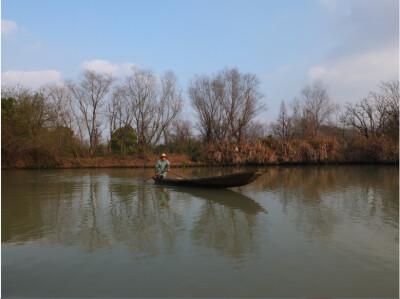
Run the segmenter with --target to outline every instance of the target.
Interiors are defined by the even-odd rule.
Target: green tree
[[[37,94],[26,95],[18,99],[12,98],[2,98],[2,162],[6,163],[11,162],[16,159],[28,159],[32,158],[35,162],[40,162],[43,158],[47,160],[55,158],[55,142],[51,135],[51,125],[53,117],[53,112],[52,108],[43,97]]]
[[[132,155],[137,153],[137,144],[138,146],[137,136],[134,130],[131,126],[127,125],[118,129],[112,134],[111,139],[111,147],[113,154],[126,155]]]

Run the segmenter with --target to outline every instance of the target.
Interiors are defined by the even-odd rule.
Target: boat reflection
[[[257,254],[259,247],[256,236],[258,232],[257,228],[261,219],[258,215],[268,214],[267,212],[261,205],[251,198],[233,190],[225,189],[210,189],[183,187],[184,186],[165,187],[155,186],[155,192],[161,202],[171,200],[171,210],[182,204],[186,207],[182,210],[187,214],[191,203],[195,202],[200,205],[197,207],[190,228],[190,236],[192,243],[199,247],[212,248],[215,252],[235,259],[239,259],[246,255],[253,254]],[[262,233],[266,236],[266,230]]]
[[[267,213],[267,211],[261,205],[251,198],[238,192],[234,191],[230,189],[210,189],[190,187],[180,186],[167,187],[155,186],[156,190],[159,188],[165,190],[172,191],[189,195],[193,197],[208,200],[214,203],[250,214],[256,214],[260,212]]]

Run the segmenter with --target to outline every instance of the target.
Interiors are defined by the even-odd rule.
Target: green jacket
[[[167,159],[164,161],[161,159],[157,161],[155,168],[155,172],[161,174],[159,175],[163,175],[165,177],[167,175],[167,171],[170,167],[170,164],[168,160]]]

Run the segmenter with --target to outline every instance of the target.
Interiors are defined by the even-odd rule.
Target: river
[[[259,179],[247,186],[221,190],[159,186],[155,186],[151,180],[142,182],[152,174],[152,169],[107,169],[2,171],[2,298],[70,298],[87,297],[140,298],[297,297],[399,297],[399,169],[395,166],[281,166],[264,168],[265,172]],[[173,170],[187,177],[200,177],[235,172],[234,168],[189,168]]]

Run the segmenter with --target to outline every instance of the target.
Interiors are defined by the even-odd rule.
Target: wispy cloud
[[[357,100],[364,96],[381,81],[391,80],[399,77],[399,29],[398,25],[399,15],[399,4],[398,0],[377,1],[373,0],[319,0],[330,18],[329,22],[332,35],[340,41],[329,53],[325,58],[310,68],[308,72],[309,80],[322,79],[328,83],[333,97],[340,102],[352,101]]]
[[[118,76],[126,74],[131,72],[138,68],[137,64],[132,63],[114,64],[113,65],[110,61],[97,59],[98,60],[84,61],[80,67],[84,70],[88,70],[96,72],[100,72],[107,73],[111,75]]]
[[[320,0],[319,2],[326,8],[326,12],[329,20],[329,24],[332,35],[337,37],[340,42],[331,52],[332,57],[380,49],[389,47],[398,46],[399,38],[399,4],[398,0],[387,0],[383,1],[369,0]]]
[[[330,85],[333,95],[338,102],[343,102],[357,100],[366,95],[371,90],[381,81],[391,80],[397,78],[399,74],[399,63],[398,48],[387,48],[353,55],[344,56],[340,58],[324,62],[311,68],[308,73],[310,80],[321,79]]]
[[[9,20],[7,20],[1,19],[1,34],[3,37],[7,37],[11,35],[17,31],[18,27],[16,22]]]
[[[57,83],[61,81],[61,72],[53,70],[37,71],[14,71],[10,70],[12,71],[7,71],[2,73],[2,84],[20,84],[26,87],[35,89],[45,84],[52,83]]]

